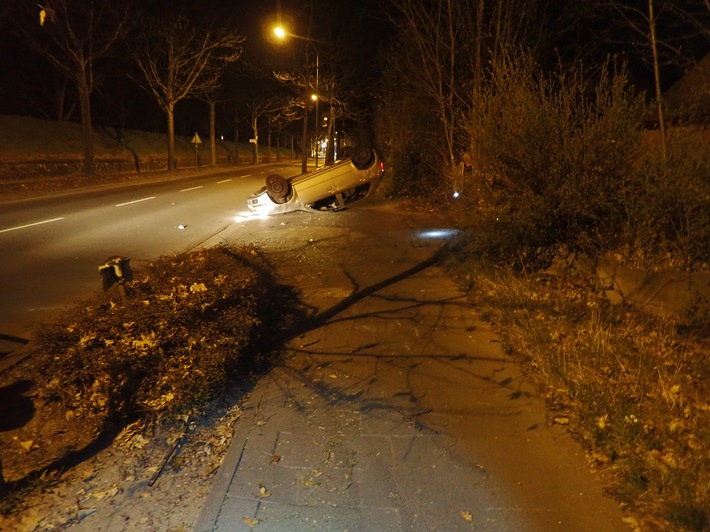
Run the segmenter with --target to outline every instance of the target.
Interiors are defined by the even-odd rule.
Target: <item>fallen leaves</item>
[[[143,404],[151,409],[156,410],[162,410],[170,403],[174,400],[175,396],[172,392],[168,392],[155,399],[146,401]]]
[[[94,499],[98,501],[115,497],[118,493],[122,492],[118,486],[113,486],[110,488],[105,490],[99,491],[94,492],[89,494],[89,497]]]
[[[461,510],[460,514],[463,519],[468,522],[473,522],[473,517],[471,513],[469,511]]]
[[[142,350],[147,350],[156,346],[157,345],[156,336],[155,332],[153,331],[148,335],[142,333],[140,339],[135,339],[132,341],[132,345],[135,349]]]
[[[602,430],[606,428],[608,424],[608,414],[604,414],[606,415],[600,416],[597,419],[597,427]]]
[[[260,521],[258,518],[252,518],[245,516],[241,517],[245,523],[251,528],[255,527]]]
[[[622,518],[624,519],[621,520],[626,524],[635,532],[640,532],[641,530],[638,521],[634,518],[630,516]]]

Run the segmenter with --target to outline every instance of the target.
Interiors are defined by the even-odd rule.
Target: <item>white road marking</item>
[[[120,207],[137,203],[150,200],[155,199],[155,197],[147,197],[145,198],[144,198],[128,202],[117,204],[114,206],[119,207]]]
[[[0,233],[8,232],[12,231],[31,227],[63,220],[65,219],[62,217],[56,218],[42,221],[24,225],[9,228],[0,230]]]
[[[180,190],[180,192],[185,192],[194,190],[199,189],[204,187],[202,186],[195,186],[197,187],[193,187],[185,189]]]
[[[245,174],[240,176],[238,176],[242,178],[249,177],[252,175],[250,174]]]
[[[226,183],[232,181],[231,177],[230,179],[228,179],[222,180],[217,182],[217,184],[221,184]]]

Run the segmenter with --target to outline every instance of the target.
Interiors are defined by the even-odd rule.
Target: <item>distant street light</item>
[[[315,135],[316,139],[315,162],[316,169],[318,166],[318,112],[319,90],[319,57],[318,52],[313,43],[313,39],[288,32],[283,26],[276,26],[274,29],[274,34],[278,39],[282,41],[289,37],[306,41],[306,79],[304,97],[304,110],[303,121],[302,144],[302,173],[307,173],[307,160],[308,154],[306,150],[308,142],[308,114],[309,82],[308,84],[309,44],[312,46],[316,57],[316,69],[315,94],[311,94],[310,98],[315,101]]]

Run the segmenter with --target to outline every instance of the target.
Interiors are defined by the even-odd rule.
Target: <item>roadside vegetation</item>
[[[496,323],[508,349],[522,362],[550,405],[550,422],[566,424],[588,450],[591,463],[603,471],[611,493],[629,513],[629,524],[644,530],[710,530],[710,354],[708,301],[694,301],[682,315],[664,318],[648,315],[628,304],[612,306],[607,299],[608,284],[600,282],[595,271],[600,264],[621,264],[649,271],[707,272],[710,258],[710,150],[702,131],[689,128],[669,132],[668,156],[664,161],[650,134],[642,131],[644,104],[629,89],[624,72],[606,69],[594,79],[584,79],[580,72],[567,72],[565,76],[543,75],[526,57],[507,58],[494,67],[490,86],[482,95],[480,112],[469,125],[476,164],[466,183],[459,219],[467,234],[458,251],[458,272],[483,314]]]
[[[97,176],[92,178],[82,175],[82,131],[80,125],[66,121],[55,121],[16,116],[0,115],[0,192],[5,188],[19,184],[30,187],[34,178],[41,177],[44,183],[47,177],[73,175],[85,184],[100,183],[102,174],[111,174],[114,180],[116,172],[136,174],[154,171],[167,171],[165,134],[108,127],[95,129],[95,146]],[[252,162],[254,149],[252,144],[218,141],[216,145],[216,163],[219,165]],[[191,143],[192,137],[177,136],[175,140],[175,156],[178,169],[194,169],[196,165],[195,146]],[[210,161],[208,139],[201,139],[204,143],[198,147],[200,166],[206,167]],[[259,146],[260,163],[271,155],[271,159],[278,157],[276,147]],[[285,158],[290,157],[289,151],[281,147],[280,155]]]
[[[587,449],[590,465],[602,471],[610,494],[622,505],[631,529],[710,531],[710,302],[699,292],[676,314],[655,315],[627,300],[612,305],[609,295],[616,279],[598,273],[624,267],[646,272],[671,272],[678,275],[710,271],[710,143],[703,126],[693,126],[693,116],[667,130],[664,144],[658,131],[644,128],[652,106],[634,88],[624,67],[610,62],[593,69],[562,65],[546,66],[521,47],[500,47],[479,79],[472,109],[461,104],[467,97],[451,98],[406,73],[414,58],[407,48],[395,49],[388,58],[392,79],[385,74],[377,128],[390,163],[385,190],[394,196],[445,209],[463,232],[450,259],[451,269],[483,316],[495,324],[507,349],[520,362],[549,404],[549,422],[565,425]],[[452,132],[472,164],[451,164],[446,132]],[[458,85],[440,85],[454,92]]]
[[[257,249],[221,246],[157,258],[138,270],[127,287],[125,301],[116,286],[84,302],[41,327],[33,344],[35,350],[30,360],[0,375],[0,387],[27,382],[37,411],[26,424],[0,434],[2,472],[9,492],[1,511],[12,512],[16,492],[71,465],[73,461],[98,450],[129,424],[139,421],[146,425],[174,422],[199,413],[200,408],[221,394],[235,377],[243,379],[268,362],[276,339],[287,322],[284,313],[291,301],[291,292],[276,283],[269,264]]]
[[[494,323],[507,349],[523,366],[549,404],[549,422],[565,425],[587,449],[590,465],[603,473],[610,495],[621,503],[631,529],[710,531],[710,319],[708,301],[699,295],[678,315],[658,317],[625,301],[613,306],[607,297],[611,285],[596,274],[600,265],[621,265],[645,271],[688,273],[710,271],[710,147],[702,127],[671,127],[664,158],[655,132],[642,129],[648,106],[631,88],[624,69],[608,64],[593,74],[576,69],[546,73],[528,54],[501,55],[491,66],[476,109],[464,123],[474,167],[447,178],[449,168],[440,166],[431,186],[454,182],[462,194],[457,200],[447,199],[448,211],[463,231],[449,265],[484,317]],[[405,188],[405,174],[395,173],[389,184],[391,193],[417,197],[426,187]],[[412,161],[412,153],[390,136],[391,157]],[[402,139],[411,146],[417,136]],[[432,195],[439,207],[443,196]]]

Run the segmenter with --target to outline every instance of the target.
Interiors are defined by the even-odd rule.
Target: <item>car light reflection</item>
[[[434,239],[444,239],[453,237],[457,235],[460,231],[455,229],[435,229],[431,230],[421,231],[418,235],[419,238]]]
[[[268,218],[268,214],[262,214],[251,212],[241,212],[234,217],[235,223],[239,223],[252,220],[263,220]]]

